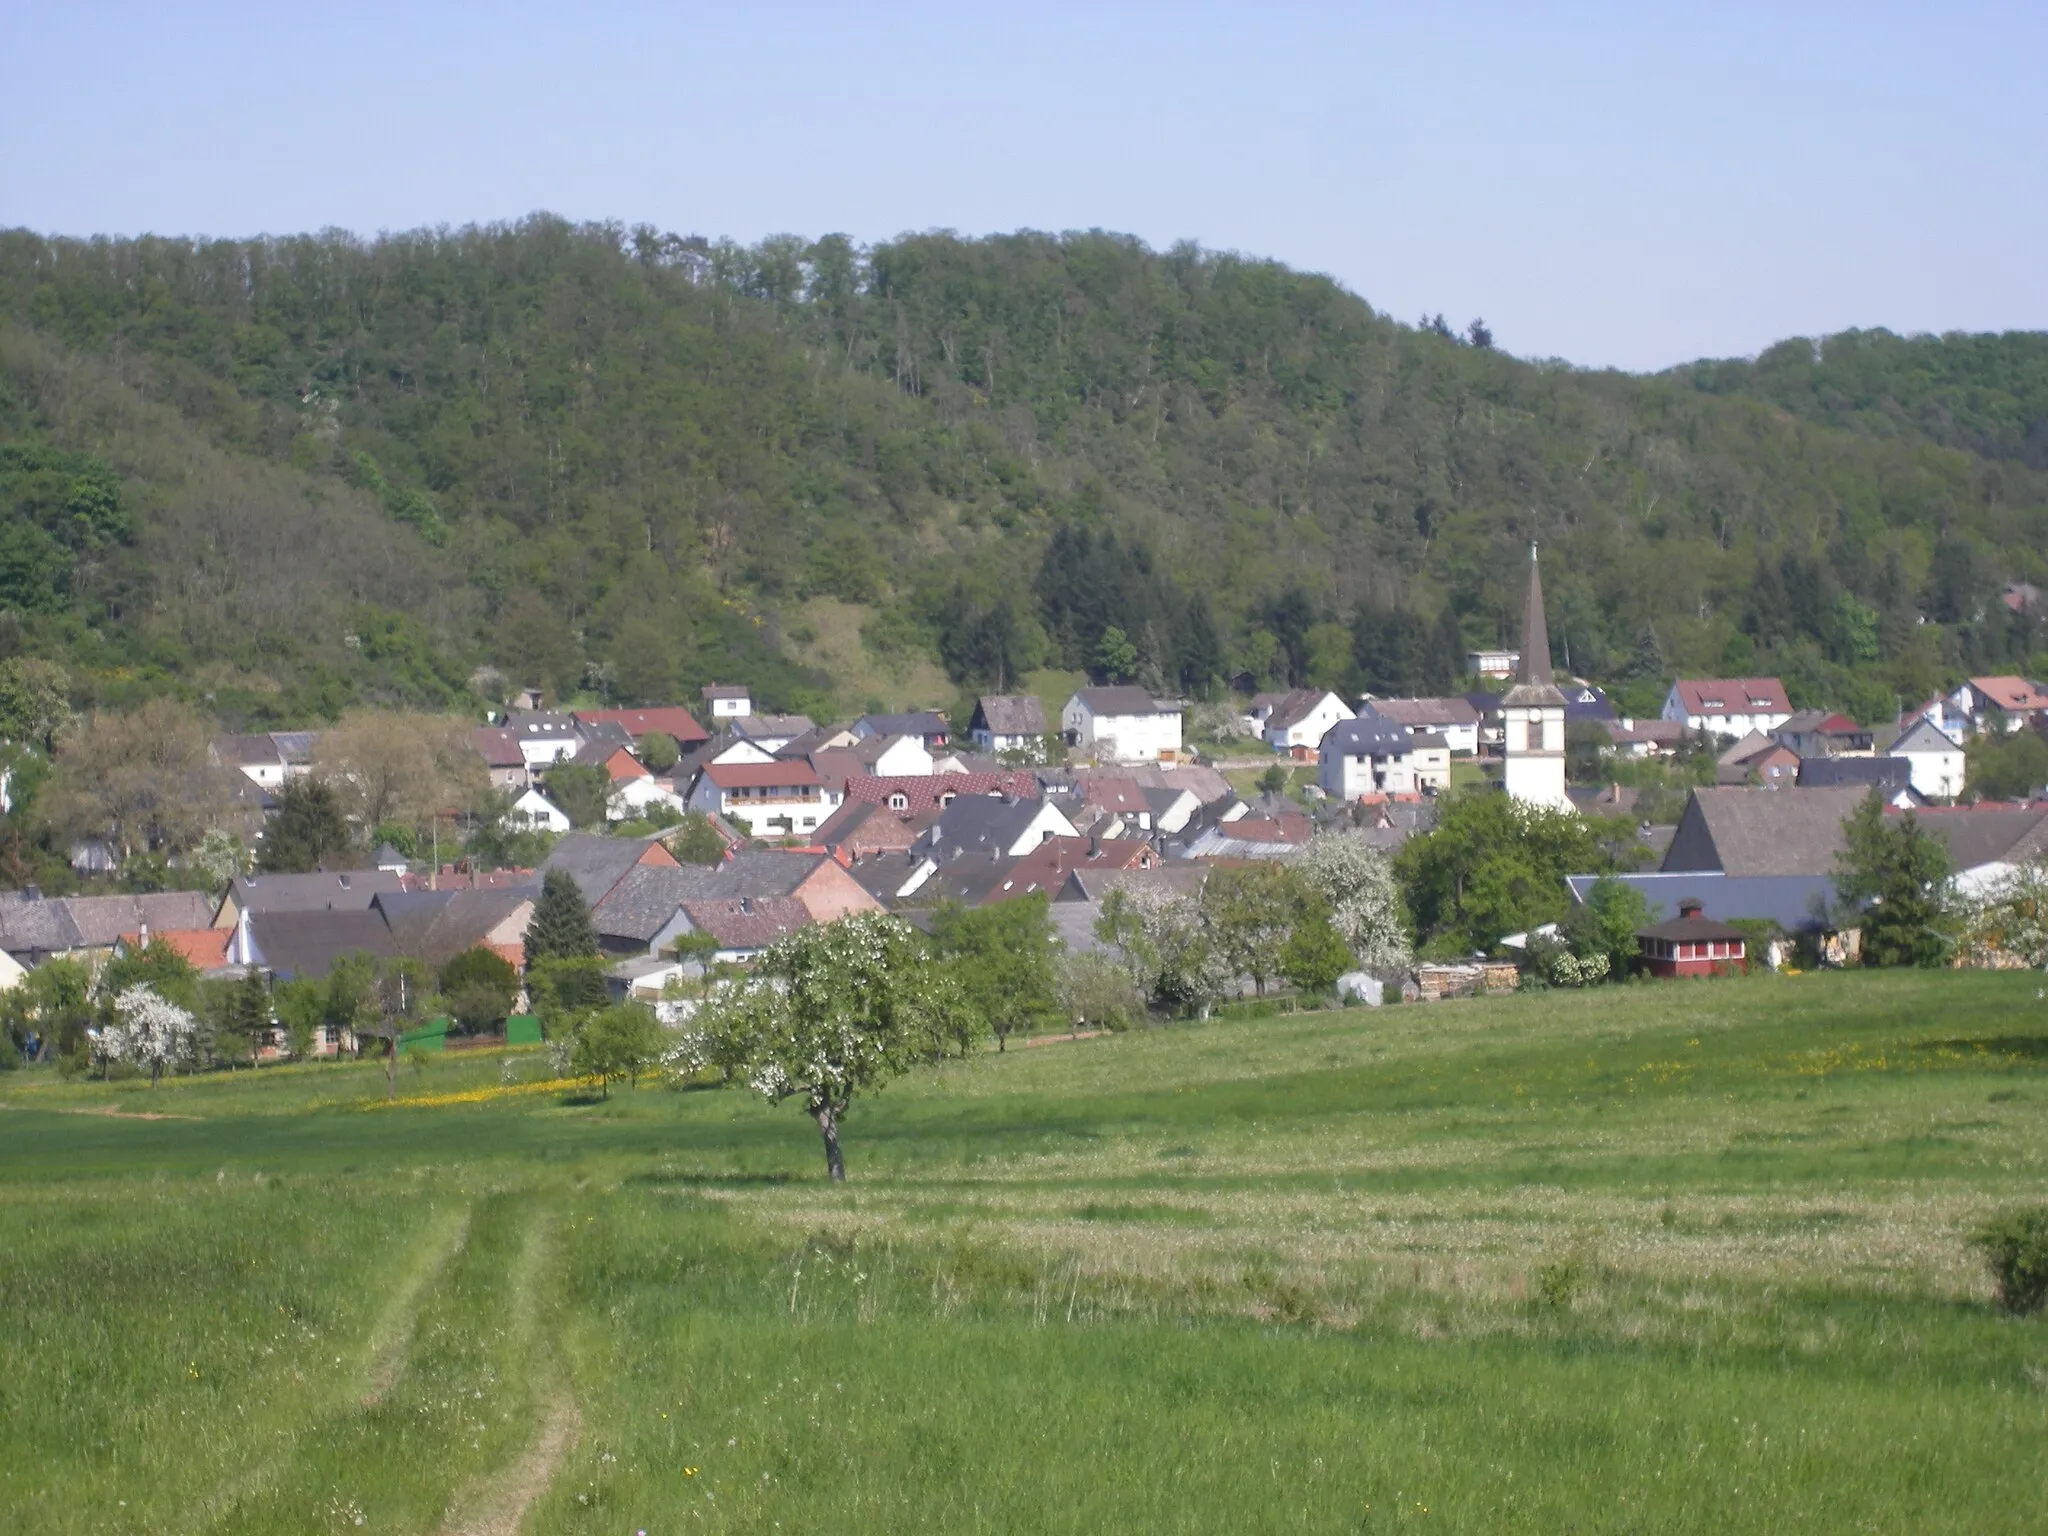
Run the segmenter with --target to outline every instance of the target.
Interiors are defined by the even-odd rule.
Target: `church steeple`
[[[1532,541],[1530,547],[1529,579],[1525,604],[1521,649],[1517,680],[1521,684],[1552,685],[1554,681],[1551,665],[1536,543]]]

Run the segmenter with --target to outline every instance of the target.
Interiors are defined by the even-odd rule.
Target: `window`
[[[907,796],[901,792],[892,792],[888,798],[888,803],[891,809],[898,810],[906,810],[908,805]]]

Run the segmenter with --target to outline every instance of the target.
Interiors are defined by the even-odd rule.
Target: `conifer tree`
[[[542,892],[523,938],[528,965],[543,958],[584,959],[597,956],[599,947],[589,909],[575,880],[564,870],[551,870],[544,876]]]

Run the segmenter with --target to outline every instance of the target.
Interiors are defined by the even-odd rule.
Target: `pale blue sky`
[[[2,2],[0,20],[0,223],[63,233],[255,234],[344,226],[357,232],[516,217],[535,209],[747,240],[771,233],[843,231],[870,242],[910,229],[1117,228],[1161,246],[1183,236],[1321,271],[1402,320],[1441,310],[1456,324],[1483,314],[1509,351],[1638,369],[1755,351],[1780,337],[1879,324],[1899,330],[2048,328],[2048,5],[1829,3],[1571,6],[705,6],[369,4],[283,7]]]

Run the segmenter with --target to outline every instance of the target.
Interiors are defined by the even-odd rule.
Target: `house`
[[[1949,800],[1963,793],[1966,776],[1966,760],[1963,748],[1934,722],[1923,716],[1898,729],[1879,732],[1877,738],[1886,754],[1905,759],[1909,765],[1909,782],[1916,793],[1929,800]]]
[[[384,916],[371,907],[355,909],[254,911],[237,931],[237,946],[248,963],[270,973],[276,980],[319,979],[327,975],[336,961],[360,953],[388,959],[400,953]]]
[[[949,728],[945,716],[934,710],[889,714],[867,714],[857,719],[851,728],[855,736],[863,739],[908,736],[918,739],[929,752],[947,746]]]
[[[857,860],[868,855],[886,852],[908,853],[926,827],[913,824],[913,819],[887,807],[871,802],[848,799],[812,834],[811,843],[848,860]]]
[[[1614,751],[1622,755],[1640,758],[1669,754],[1677,751],[1684,743],[1687,733],[1685,725],[1678,721],[1624,718],[1606,723]]]
[[[1801,759],[1792,748],[1761,732],[1752,730],[1717,758],[1717,782],[1726,785],[1757,783],[1770,787],[1792,784],[1800,773]]]
[[[1363,705],[1381,718],[1402,726],[1413,734],[1431,733],[1441,736],[1451,754],[1474,755],[1480,748],[1481,712],[1465,697],[1400,699],[1376,699],[1368,696]]]
[[[1184,853],[1191,859],[1289,859],[1300,852],[1313,835],[1314,826],[1308,815],[1283,811],[1274,816],[1246,815],[1216,823],[1188,842]]]
[[[573,716],[560,712],[537,711],[509,716],[503,727],[517,744],[528,773],[540,771],[574,756],[586,741]]]
[[[928,776],[934,772],[934,758],[924,739],[914,734],[894,733],[860,738],[851,747],[839,750],[838,755],[851,758],[868,777],[911,777]]]
[[[1337,723],[1353,718],[1353,712],[1336,693],[1327,690],[1297,689],[1283,695],[1268,709],[1262,724],[1261,737],[1270,748],[1305,762],[1313,759],[1324,735]]]
[[[1320,744],[1318,782],[1326,795],[1351,802],[1367,795],[1416,793],[1418,789],[1411,758],[1414,739],[1405,727],[1369,709],[1327,731]]]
[[[686,709],[678,704],[637,708],[573,711],[573,719],[585,730],[600,724],[618,726],[634,743],[650,735],[665,735],[675,742],[679,750],[687,750],[706,741],[709,734]]]
[[[1451,786],[1451,751],[1447,742],[1439,733],[1425,731],[1411,735],[1409,761],[1411,771],[1418,789],[1425,792],[1446,792]]]
[[[615,747],[607,754],[602,765],[611,784],[606,803],[606,819],[612,823],[645,816],[651,807],[660,806],[679,812],[686,809],[687,801],[675,793],[671,780],[654,776],[631,751],[623,747]]]
[[[1610,702],[1602,689],[1582,682],[1559,684],[1565,699],[1565,718],[1567,726],[1584,722],[1605,725],[1616,718]]]
[[[772,756],[796,737],[816,729],[815,723],[803,715],[748,715],[733,717],[724,723],[733,736]]]
[[[201,927],[189,929],[152,930],[145,928],[120,935],[112,951],[115,957],[139,954],[150,946],[161,945],[178,954],[197,971],[203,974],[231,969],[230,952],[236,933],[234,929]]]
[[[693,894],[704,873],[700,868],[671,865],[634,865],[591,908],[591,918],[602,952],[615,955],[658,955],[688,924],[679,916],[683,902]]]
[[[1522,655],[1518,650],[1498,649],[1468,651],[1465,658],[1467,674],[1490,678],[1506,679],[1516,675]]]
[[[720,723],[753,715],[753,704],[750,689],[743,686],[713,684],[703,687],[700,693],[716,729]]]
[[[1931,807],[1914,812],[1919,826],[1943,843],[1957,891],[1972,897],[2003,884],[2019,866],[2048,857],[2048,803],[2023,804],[1980,803],[1974,806]]]
[[[378,895],[404,890],[407,878],[404,874],[369,869],[345,871],[320,871],[303,874],[257,874],[236,876],[212,914],[211,927],[234,928],[242,913],[368,911]]]
[[[844,790],[845,799],[883,805],[901,814],[942,811],[964,796],[994,796],[1012,799],[1041,799],[1039,778],[1028,770],[1006,770],[998,773],[937,775],[905,777],[860,776],[847,778]]]
[[[1680,723],[1686,728],[1739,739],[1753,730],[1769,735],[1789,720],[1793,711],[1780,679],[1772,677],[1723,679],[1679,679],[1673,683],[1662,710],[1662,719]]]
[[[812,851],[758,850],[738,853],[713,867],[691,867],[684,872],[690,877],[687,900],[727,900],[742,897],[789,897],[801,903],[815,923],[830,923],[845,917],[878,910],[881,904],[849,874],[845,866],[829,855]]]
[[[1042,702],[1034,695],[989,695],[978,698],[969,729],[969,737],[982,751],[993,754],[1020,754],[1034,761],[1042,759],[1047,729]]]
[[[1076,837],[1077,830],[1063,811],[1048,800],[973,795],[956,798],[912,849],[943,862],[965,856],[1018,857],[1031,851],[1048,837]]]
[[[537,790],[529,788],[518,796],[500,819],[500,825],[519,830],[538,831],[560,834],[570,832],[572,824],[568,816]]]
[[[714,942],[713,961],[727,964],[750,962],[786,935],[814,922],[804,903],[792,897],[737,897],[686,901],[681,908],[686,927],[681,931],[703,935]]]
[[[1703,916],[1703,903],[1694,896],[1679,900],[1679,917],[1636,930],[1643,969],[1660,977],[1700,976],[1721,973],[1740,973],[1746,969],[1745,936],[1739,929]]]
[[[1010,864],[981,898],[982,906],[1039,894],[1054,900],[1075,873],[1149,871],[1159,866],[1159,854],[1149,843],[1138,839],[1112,839],[1052,836]]]
[[[2048,693],[2021,676],[1972,677],[1945,699],[1952,717],[1967,721],[1967,730],[1973,735],[1997,728],[2010,731],[2048,719]]]
[[[808,763],[771,760],[761,764],[710,764],[702,771],[688,801],[690,808],[709,814],[717,814],[746,827],[751,836],[771,838],[813,833],[839,804],[839,796],[828,789]]]
[[[288,775],[289,764],[275,737],[267,733],[216,736],[209,744],[209,760],[214,766],[235,769],[260,788],[267,790],[281,789]]]
[[[635,866],[677,867],[677,861],[657,837],[619,838],[587,833],[570,833],[555,845],[538,873],[542,876],[559,869],[574,878],[586,904],[596,906]]]
[[[1907,809],[1922,803],[1922,798],[1913,791],[1910,781],[1911,764],[1903,757],[1851,756],[1838,758],[1818,757],[1804,759],[1798,765],[1796,783],[1801,789],[1852,787],[1880,789],[1894,808]]]
[[[847,727],[825,725],[815,727],[792,738],[774,752],[774,757],[810,759],[816,753],[833,749],[854,747],[861,740]]]
[[[507,727],[486,727],[475,728],[470,734],[470,739],[484,762],[492,786],[500,791],[516,794],[528,790],[532,783],[532,775],[518,735]]]
[[[373,904],[390,931],[395,953],[420,960],[437,969],[471,948],[486,948],[521,970],[525,964],[524,935],[532,917],[539,888],[537,883],[510,889],[408,891],[380,895]]]
[[[1859,788],[1781,789],[1718,787],[1693,790],[1660,868],[1666,872],[1719,871],[1732,876],[1781,875],[1830,876],[1843,845],[1842,822],[1862,803],[1868,791]]]
[[[1802,758],[1854,755],[1869,755],[1873,750],[1873,732],[1837,712],[1821,710],[1804,710],[1795,712],[1771,734],[1775,739]]]
[[[1680,899],[1697,898],[1728,922],[1751,920],[1771,923],[1788,935],[1834,933],[1835,890],[1828,875],[1774,876],[1736,876],[1715,872],[1642,872],[1607,875],[1573,875],[1565,878],[1574,905],[1583,905],[1596,884],[1605,878],[1629,887],[1644,898],[1654,922],[1677,916]]]
[[[1182,705],[1177,701],[1155,699],[1144,689],[1126,686],[1080,688],[1069,698],[1062,712],[1061,729],[1066,745],[1092,753],[1100,760],[1124,762],[1152,762],[1178,755],[1182,744]]]

